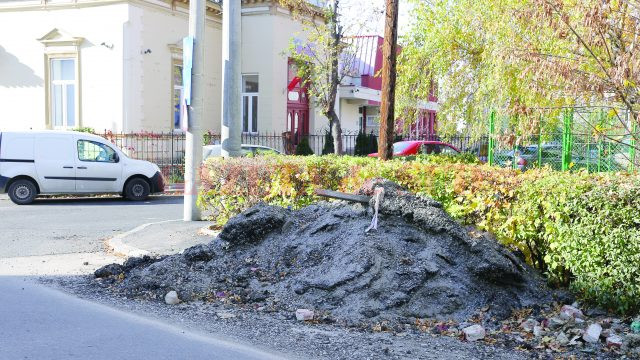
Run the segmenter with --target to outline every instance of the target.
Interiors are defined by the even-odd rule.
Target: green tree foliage
[[[500,114],[497,129],[507,128],[518,134],[532,134],[539,130],[540,113],[543,108],[546,118],[545,127],[555,128],[561,106],[585,106],[608,105],[625,109],[637,123],[640,100],[639,85],[640,77],[640,49],[638,45],[640,31],[638,17],[640,2],[635,0],[602,1],[596,0],[447,0],[421,1],[416,0],[414,13],[415,23],[403,41],[404,45],[399,64],[398,100],[401,111],[407,111],[415,100],[428,94],[430,83],[427,73],[434,77],[439,85],[441,105],[439,116],[441,132],[454,132],[462,121],[475,133],[485,133],[488,112],[495,109]],[[610,115],[618,119],[614,126],[624,128],[629,134],[629,124],[615,109]],[[591,124],[594,132],[605,133],[608,129]]]

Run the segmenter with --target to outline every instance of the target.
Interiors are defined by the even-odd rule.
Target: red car
[[[409,156],[421,154],[456,154],[461,153],[459,149],[450,144],[438,141],[415,141],[404,141],[393,143],[393,156]],[[378,157],[378,153],[374,153],[367,155],[370,157]]]

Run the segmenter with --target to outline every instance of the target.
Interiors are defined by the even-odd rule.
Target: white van
[[[69,131],[29,131],[27,132],[0,132],[0,193],[7,193],[13,202],[20,205],[31,203],[38,194],[83,194],[118,193],[132,200],[144,200],[151,194],[164,191],[164,181],[158,166],[150,162],[131,159],[124,152],[102,137],[86,133]]]

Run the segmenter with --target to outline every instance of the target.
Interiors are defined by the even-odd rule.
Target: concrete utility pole
[[[242,110],[241,101],[241,0],[225,0],[223,1],[222,62],[222,102],[221,137],[222,149],[221,153],[223,157],[232,157],[241,155]]]
[[[378,152],[380,157],[384,160],[388,160],[392,158],[392,153],[394,126],[394,113],[396,74],[397,44],[398,16],[398,8],[399,0],[386,0],[386,9],[385,30],[383,48],[382,87],[380,115],[380,128]]]
[[[188,109],[188,125],[186,136],[185,173],[184,206],[184,221],[196,221],[201,219],[200,211],[196,204],[200,182],[200,176],[199,169],[202,162],[202,134],[201,123],[203,116],[204,88],[204,46],[205,10],[205,0],[191,0],[189,15],[189,34],[194,39],[191,84],[191,103]]]

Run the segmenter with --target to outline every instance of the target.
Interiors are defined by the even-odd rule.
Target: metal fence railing
[[[489,133],[487,137],[487,162],[491,165],[495,165],[524,170],[536,167],[548,166],[555,170],[563,171],[584,169],[590,172],[599,172],[636,171],[640,165],[640,160],[636,155],[638,134],[633,125],[616,131],[610,130],[610,132],[575,130],[573,109],[567,109],[562,116],[562,130],[554,132],[541,132],[537,135],[527,136],[521,136],[497,134],[493,126],[494,114],[489,118]]]
[[[170,183],[179,183],[184,181],[185,148],[186,137],[184,133],[174,132],[167,132],[153,133],[149,132],[135,133],[115,133],[107,131],[98,135],[101,135],[122,149],[132,158],[150,161],[156,163],[160,168],[166,180]],[[265,146],[275,149],[284,154],[294,154],[297,146],[304,137],[308,141],[309,145],[314,154],[321,155],[325,146],[326,134],[311,134],[293,138],[286,133],[282,134],[273,133],[269,134],[242,134],[242,144],[249,144]],[[486,136],[476,140],[468,136],[456,136],[441,138],[435,135],[427,137],[406,137],[398,136],[396,140],[428,140],[448,142],[464,152],[471,152],[486,158]],[[354,155],[356,151],[356,141],[359,134],[349,133],[342,134],[344,154],[349,155]],[[220,134],[206,133],[203,136],[203,145],[211,145],[220,144]],[[370,134],[374,138],[377,143],[377,134]]]
[[[481,161],[494,165],[524,170],[536,167],[549,166],[556,170],[570,170],[585,169],[591,172],[636,170],[640,165],[640,160],[636,155],[636,146],[633,138],[629,136],[596,136],[565,131],[518,138],[518,140],[500,138],[496,133],[478,137],[454,135],[441,137],[437,135],[419,137],[397,136],[396,140],[426,140],[447,142],[464,152],[475,154]],[[185,146],[186,138],[184,133],[165,132],[157,133],[114,133],[106,131],[101,135],[125,151],[130,157],[153,162],[159,166],[168,183],[180,183],[184,180]],[[294,154],[296,147],[304,137],[293,138],[286,133],[282,134],[242,134],[242,143],[266,146],[285,154]],[[314,154],[321,155],[326,141],[326,134],[310,134],[304,136]],[[355,155],[358,134],[343,134],[344,154]],[[207,133],[203,137],[203,145],[220,144],[220,134]],[[370,135],[377,141],[377,134]]]

